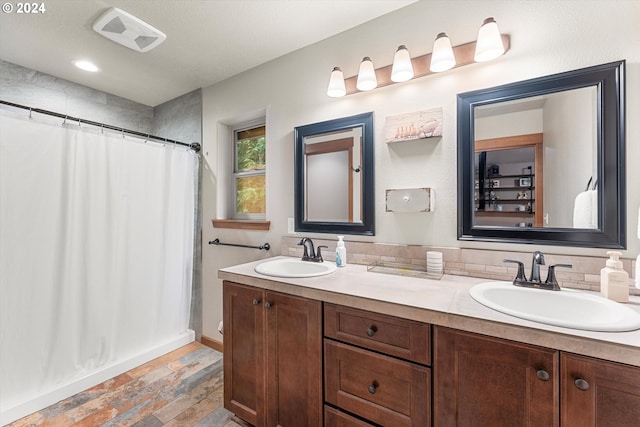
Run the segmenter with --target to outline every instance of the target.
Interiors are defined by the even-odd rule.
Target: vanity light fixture
[[[414,72],[411,58],[408,50],[405,45],[400,45],[394,55],[394,57],[391,74],[391,80],[397,83],[407,81],[414,77]]]
[[[329,84],[327,91],[327,95],[331,97],[343,97],[346,93],[345,83],[343,73],[340,67],[334,67],[331,73]]]
[[[339,97],[390,85],[402,82],[474,63],[492,60],[504,54],[510,47],[510,35],[501,35],[494,17],[485,19],[479,31],[477,41],[463,44],[452,47],[450,40],[446,33],[442,32],[437,35],[433,45],[433,53],[423,55],[411,58],[406,45],[400,45],[395,53],[393,64],[375,69],[370,58],[366,56],[361,62],[358,75],[344,79],[342,71],[339,67],[334,67],[332,71],[327,94],[332,97]]]
[[[437,35],[437,36],[434,42],[432,55],[431,53],[430,71],[435,72],[440,72],[448,70],[454,67],[456,64],[455,58],[450,40],[446,33],[442,32]]]
[[[371,60],[369,57],[364,57],[360,65],[356,86],[359,91],[365,91],[373,89],[377,87],[377,80],[376,76],[375,69]]]
[[[505,50],[497,24],[494,18],[490,16],[490,18],[485,19],[480,29],[479,29],[474,58],[475,62],[485,62],[496,58],[504,54]]]

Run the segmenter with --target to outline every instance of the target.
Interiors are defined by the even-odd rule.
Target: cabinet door
[[[563,353],[561,359],[562,381],[562,427],[586,427],[595,426],[606,427],[610,426],[623,427],[640,426],[640,368],[581,356]]]
[[[265,296],[267,327],[267,357],[267,425],[291,427],[304,426],[322,426],[323,419],[322,386],[322,325],[321,320],[322,306],[321,302],[275,292],[267,291]]]
[[[439,427],[454,426],[469,426],[506,427],[527,426],[538,427],[559,425],[559,376],[558,372],[559,358],[557,351],[483,336],[436,326],[434,337],[434,425]]]
[[[223,301],[224,345],[223,359],[224,371],[224,407],[255,426],[265,426],[265,401],[264,322],[264,290],[223,281]]]

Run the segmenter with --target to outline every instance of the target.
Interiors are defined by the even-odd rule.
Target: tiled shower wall
[[[349,263],[368,265],[378,261],[385,261],[405,264],[426,265],[426,252],[430,250],[443,252],[445,274],[476,277],[497,280],[513,280],[518,269],[514,264],[505,265],[503,259],[513,259],[525,263],[525,272],[528,277],[531,265],[532,252],[521,252],[458,248],[449,248],[345,241],[347,252],[347,259]],[[546,266],[555,264],[573,264],[573,269],[557,269],[556,274],[558,281],[562,287],[596,291],[600,290],[600,270],[605,266],[606,255],[603,249],[603,257],[560,255],[545,253],[545,266],[541,266],[541,277],[546,278],[547,270]],[[302,247],[298,245],[300,238],[286,236],[282,238],[281,255],[302,257]],[[328,246],[323,255],[326,260],[334,260],[336,241],[313,238],[314,244]],[[633,279],[635,268],[635,259],[622,259],[624,268]],[[635,288],[630,280],[630,295],[640,295],[640,289]]]
[[[24,67],[0,60],[0,98],[6,101],[69,115],[89,120],[121,127],[145,133],[152,133],[154,111],[153,107],[148,106],[87,87]]]
[[[202,94],[200,89],[191,92],[155,107],[145,105],[33,70],[0,60],[0,99],[6,101],[31,107],[38,108],[154,135],[188,143],[195,142],[202,143]],[[197,237],[195,248],[194,273],[194,283],[192,291],[191,326],[199,340],[202,330],[201,244]],[[198,210],[196,217],[197,236],[201,235],[200,215]]]

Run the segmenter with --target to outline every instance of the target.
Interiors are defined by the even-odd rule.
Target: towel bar
[[[256,246],[239,244],[227,243],[223,243],[217,238],[209,242],[210,245],[214,245],[231,246],[236,247],[249,248],[261,250],[266,250],[266,251],[270,250],[270,244],[266,243],[260,246]]]

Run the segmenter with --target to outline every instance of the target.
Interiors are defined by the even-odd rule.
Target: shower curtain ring
[[[124,130],[125,129],[121,128],[122,137],[124,140],[125,137]]]
[[[147,138],[146,136],[144,143],[146,144],[148,141],[150,134],[147,134]]]
[[[29,107],[29,119],[32,119],[32,109],[33,108]]]
[[[101,134],[104,134],[104,125],[105,124],[101,123]]]
[[[69,116],[65,116],[62,126],[63,124],[63,126],[66,125],[67,117]]]

